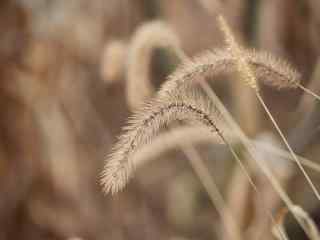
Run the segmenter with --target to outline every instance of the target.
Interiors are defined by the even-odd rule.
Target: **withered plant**
[[[140,156],[147,156],[156,146],[148,143],[159,133],[161,129],[169,127],[177,122],[181,122],[202,124],[208,131],[204,131],[204,136],[214,133],[226,145],[245,172],[255,191],[259,192],[236,152],[222,131],[226,127],[220,123],[226,120],[227,124],[235,131],[251,158],[255,160],[260,168],[307,234],[311,234],[295,210],[295,206],[264,161],[258,158],[258,147],[252,143],[237,125],[223,105],[219,101],[213,92],[204,80],[215,76],[220,73],[226,74],[234,71],[242,81],[253,90],[255,94],[290,153],[277,149],[279,155],[290,157],[296,162],[318,199],[320,199],[320,195],[309,176],[304,169],[303,164],[308,165],[308,160],[300,159],[291,147],[265,103],[260,93],[259,82],[278,89],[286,88],[291,89],[299,88],[316,98],[320,99],[315,93],[300,84],[301,76],[290,64],[267,53],[245,49],[238,44],[228,24],[222,15],[218,15],[217,20],[224,35],[228,46],[226,49],[216,49],[193,59],[188,59],[181,49],[174,34],[166,29],[159,23],[141,29],[141,37],[135,40],[130,54],[128,65],[128,81],[127,85],[129,102],[134,110],[145,101],[149,101],[146,105],[135,113],[112,151],[102,174],[102,182],[105,192],[115,193],[123,189],[130,178],[136,165],[134,159],[139,159],[135,155],[142,146],[146,149]],[[154,92],[154,88],[149,80],[151,56],[152,49],[159,46],[172,48],[183,62],[181,66],[172,74],[168,78],[154,98],[150,100]],[[190,145],[180,144],[183,151],[189,155],[189,159],[196,159],[197,154]],[[278,236],[286,240],[286,235],[278,225]],[[156,28],[163,35],[156,37],[151,30]],[[196,85],[200,86],[208,96],[203,95]],[[271,212],[267,210],[269,217],[275,222]],[[235,237],[240,239],[241,233],[236,233]],[[144,46],[141,39],[148,39]],[[142,64],[136,60],[141,58]],[[218,205],[220,201],[213,201]],[[220,111],[223,117],[220,119]],[[196,165],[192,166],[197,169]],[[208,139],[212,137],[204,137]]]

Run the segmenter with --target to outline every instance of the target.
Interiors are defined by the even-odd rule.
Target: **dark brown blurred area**
[[[113,39],[129,41],[136,28],[145,22],[159,18],[168,21],[179,35],[184,51],[192,56],[204,50],[225,45],[214,18],[195,0],[0,0],[0,240],[19,239],[33,240],[48,239],[85,240],[98,239],[131,240],[156,239],[217,239],[217,229],[221,224],[200,184],[179,152],[168,153],[161,160],[145,167],[146,174],[141,170],[124,191],[114,196],[104,196],[99,181],[104,160],[127,118],[131,113],[127,105],[125,95],[125,81],[120,80],[108,86],[100,73],[103,66],[101,61],[104,48]],[[303,84],[307,85],[320,54],[320,0],[224,0],[225,13],[239,40],[247,46],[260,48],[290,60],[303,74]],[[289,134],[303,116],[295,113],[301,95],[300,91],[277,91],[263,86],[264,97],[282,128]],[[222,187],[227,185],[231,162],[223,163],[217,160],[226,155],[223,149],[217,154],[210,148],[202,146],[213,175]],[[214,87],[232,109],[232,102],[227,83],[218,83]],[[271,124],[262,119],[256,131],[271,129]],[[316,160],[318,152],[315,146],[309,152],[304,148],[302,152],[306,152]],[[308,197],[298,196],[300,202],[308,202]],[[246,129],[246,121],[239,122]],[[299,187],[307,188],[305,182]]]

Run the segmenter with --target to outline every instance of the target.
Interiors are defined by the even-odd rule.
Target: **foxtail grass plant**
[[[208,76],[213,76],[218,73],[235,72],[239,73],[243,81],[254,90],[259,101],[266,111],[286,145],[292,157],[304,174],[316,195],[319,196],[312,182],[306,173],[300,162],[286,140],[262,99],[259,92],[258,80],[277,88],[300,88],[306,90],[300,84],[301,75],[288,64],[273,57],[267,54],[241,48],[237,43],[223,17],[219,15],[218,19],[222,29],[225,34],[228,45],[228,49],[218,49],[198,57],[193,60],[185,59],[183,66],[179,68],[174,74],[170,75],[167,82],[165,82],[155,98],[148,103],[144,108],[136,113],[125,130],[125,134],[121,136],[119,141],[115,146],[109,160],[106,164],[102,179],[103,186],[106,192],[115,193],[123,188],[131,176],[134,167],[131,159],[140,147],[148,144],[153,137],[157,134],[160,129],[176,121],[195,122],[201,123],[212,132],[216,133],[221,140],[226,144],[228,148],[239,163],[247,175],[248,173],[230,144],[216,124],[215,120],[220,117],[210,118],[211,108],[209,105],[216,104],[216,100],[212,96],[212,90],[208,90],[208,86],[204,79]],[[262,170],[287,206],[291,212],[294,205],[263,161],[256,161]],[[237,132],[248,151],[254,159],[257,155],[255,147],[243,133],[224,108],[220,106],[219,110],[224,109],[224,116]],[[205,90],[212,101],[206,100],[198,93],[194,94],[184,90],[191,87],[197,83]],[[257,193],[258,190],[248,174],[248,179]],[[178,51],[181,58],[185,58],[182,51]],[[143,100],[151,97],[144,95]],[[301,221],[297,219],[300,224],[302,225]],[[280,152],[287,156],[285,152]],[[271,214],[268,215],[273,219]],[[220,112],[215,110],[215,113]]]
[[[242,54],[241,47],[237,43],[233,36],[232,32],[223,16],[219,15],[217,19],[221,29],[225,36],[226,41],[232,53],[236,57],[237,61],[237,67],[241,77],[245,83],[249,86],[254,90],[259,101],[265,110],[284,143],[303,174],[310,186],[318,200],[320,200],[320,195],[318,191],[296,155],[278,125],[271,113],[269,109],[266,105],[260,93],[257,83],[256,78],[248,63],[246,59]],[[281,81],[281,85],[280,83],[279,86],[285,85],[284,82],[290,86],[297,87],[301,86],[299,81],[293,81],[285,82]],[[302,89],[306,89],[303,86]]]

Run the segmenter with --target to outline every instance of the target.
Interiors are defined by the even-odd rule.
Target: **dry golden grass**
[[[125,133],[121,135],[110,156],[106,163],[102,177],[102,183],[106,192],[116,193],[124,187],[131,176],[134,167],[132,161],[131,157],[138,148],[150,142],[151,139],[158,133],[160,129],[166,127],[171,123],[176,121],[197,122],[202,124],[207,127],[210,131],[215,133],[220,131],[216,125],[218,118],[217,112],[211,102],[200,94],[193,91],[187,88],[180,88],[177,92],[172,92],[166,96],[156,98],[149,103],[141,110],[134,115],[129,122],[128,126],[124,128]]]

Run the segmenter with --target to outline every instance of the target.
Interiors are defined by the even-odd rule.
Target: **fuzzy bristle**
[[[250,66],[247,62],[246,58],[244,57],[242,53],[242,49],[235,39],[233,34],[228,24],[225,19],[222,15],[220,15],[216,18],[218,19],[219,26],[222,32],[224,33],[225,39],[227,43],[231,53],[235,56],[237,71],[241,73],[240,76],[246,84],[252,88],[257,91],[259,91],[259,90],[255,75],[253,73]]]
[[[133,154],[142,146],[149,143],[152,138],[158,134],[159,130],[178,120],[183,121],[187,123],[200,124],[206,127],[212,132],[220,131],[216,124],[218,117],[217,111],[210,100],[200,93],[188,88],[183,88],[172,92],[164,97],[159,97],[153,100],[133,116],[125,129],[125,133],[121,135],[118,142],[115,146],[106,163],[102,176],[102,182],[105,192],[113,194],[123,189],[133,173],[134,166],[132,159]]]
[[[141,26],[134,35],[131,41],[128,57],[127,72],[127,99],[129,106],[133,109],[137,109],[144,102],[149,99],[155,93],[155,89],[150,80],[150,74],[152,55],[155,49],[162,48],[170,50],[179,57],[181,57],[180,43],[179,39],[169,25],[162,21],[152,21]]]
[[[173,74],[169,76],[167,81],[163,85],[158,95],[163,95],[185,84],[193,84],[199,81],[202,81],[209,77],[212,81],[215,78],[210,78],[220,74],[232,73],[237,71],[236,57],[227,49],[214,49],[190,60],[186,60]],[[270,86],[279,88],[295,88],[300,84],[301,75],[289,64],[269,54],[255,50],[249,50],[243,49],[242,54],[253,71],[258,81]]]

